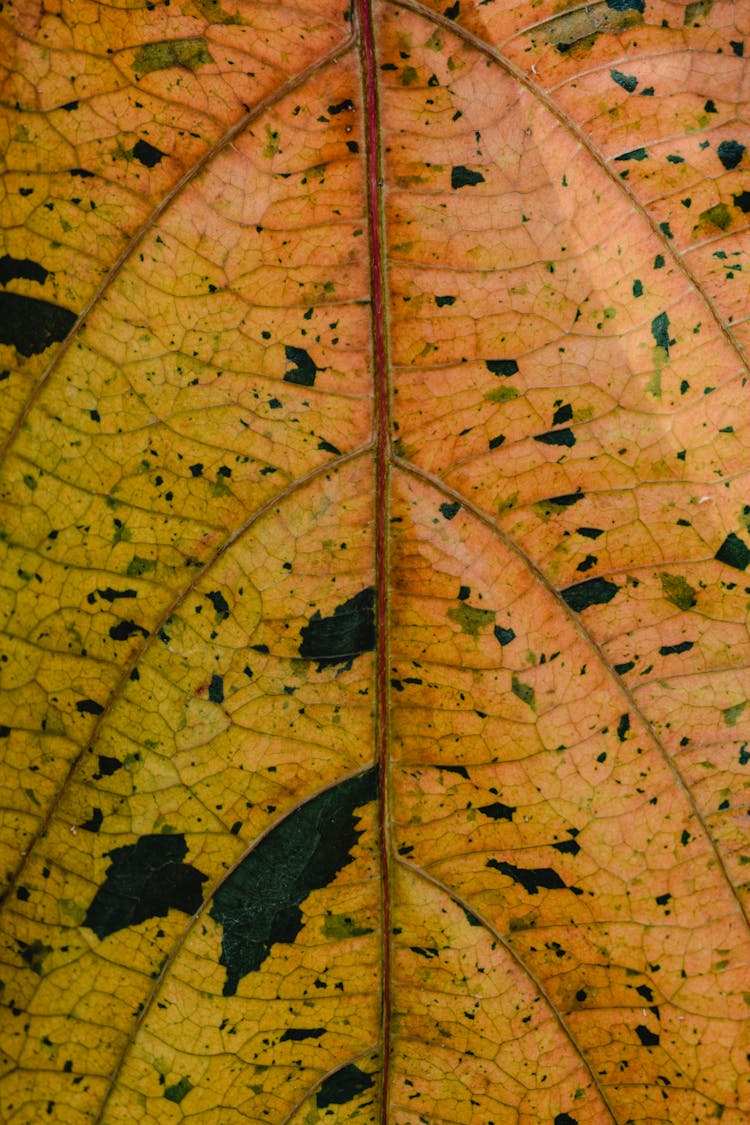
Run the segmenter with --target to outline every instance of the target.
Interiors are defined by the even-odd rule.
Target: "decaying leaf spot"
[[[374,617],[375,595],[374,588],[368,587],[335,608],[333,614],[324,618],[317,610],[311,617],[308,625],[302,627],[299,653],[302,658],[317,661],[317,671],[341,663],[346,671],[351,668],[353,660],[358,656],[373,649],[375,644],[375,628]]]
[[[352,859],[351,853],[361,833],[357,829],[356,809],[374,800],[377,793],[377,770],[371,769],[315,797],[290,814],[253,849],[216,892],[209,913],[222,927],[221,963],[226,969],[225,996],[234,995],[242,978],[260,968],[276,942],[293,942],[304,923],[300,906],[313,890],[326,886]]]

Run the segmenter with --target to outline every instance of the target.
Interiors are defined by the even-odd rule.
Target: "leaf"
[[[2,606],[3,875],[0,1118],[12,1124],[157,1122],[412,1123],[743,1125],[750,1113],[748,743],[747,269],[747,12],[722,0],[669,6],[652,0],[414,3],[267,5],[251,0],[64,6],[21,0],[3,11],[4,182],[0,292]]]

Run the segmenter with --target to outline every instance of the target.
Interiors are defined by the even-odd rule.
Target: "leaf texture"
[[[747,496],[748,11],[727,1],[612,0],[588,5],[483,0],[273,4],[245,0],[63,5],[17,0],[3,8],[3,246],[0,258],[2,724],[0,1117],[11,1125],[124,1123],[450,1125],[743,1125],[750,1115],[748,606],[750,542]]]

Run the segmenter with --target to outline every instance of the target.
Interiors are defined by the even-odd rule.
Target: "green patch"
[[[194,1088],[193,1085],[187,1076],[183,1076],[178,1082],[165,1088],[164,1093],[164,1098],[172,1102],[179,1104],[190,1091]]]
[[[713,7],[714,0],[694,0],[694,2],[688,3],[685,9],[683,20],[684,27],[704,19],[709,15]]]
[[[511,687],[513,694],[533,710],[535,710],[535,692],[533,687],[520,681],[514,673],[512,676]]]
[[[661,573],[660,577],[662,588],[662,593],[665,599],[683,610],[691,609],[696,603],[696,590],[686,581],[684,577]]]
[[[479,609],[462,603],[448,610],[448,617],[461,627],[461,632],[477,637],[481,629],[495,622],[495,611]]]
[[[278,130],[274,130],[270,126],[266,125],[265,129],[266,141],[263,151],[264,158],[271,159],[279,150],[280,140],[280,134]]]
[[[729,227],[732,221],[732,214],[728,207],[725,203],[719,203],[699,214],[700,222],[709,223],[724,231]]]
[[[135,555],[126,568],[126,575],[130,577],[137,577],[156,569],[156,561]]]
[[[730,726],[736,726],[738,721],[742,714],[746,706],[746,702],[741,702],[723,710],[722,714],[724,719],[725,725]]]
[[[534,912],[529,913],[518,917],[510,917],[509,922],[509,928],[510,932],[517,932],[532,928],[536,925],[539,916]]]
[[[143,45],[136,53],[133,63],[133,70],[138,78],[150,73],[176,66],[195,72],[202,66],[213,61],[204,37],[196,37],[170,41],[165,40]]]
[[[502,402],[509,401],[518,397],[520,392],[515,388],[508,386],[501,386],[484,393],[483,397],[485,401],[496,402]]]
[[[217,25],[241,25],[245,22],[238,15],[225,12],[221,6],[219,0],[192,0],[198,11],[212,24]]]
[[[351,916],[327,914],[324,920],[323,929],[324,935],[328,938],[342,941],[354,937],[362,936],[373,932],[373,928],[359,926]]]

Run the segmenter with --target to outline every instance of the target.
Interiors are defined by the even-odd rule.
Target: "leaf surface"
[[[500,2],[269,5],[241,0],[110,6],[18,0],[3,10],[4,183],[0,296],[2,575],[2,994],[0,1116],[11,1124],[156,1122],[561,1125],[743,1124],[750,1113],[748,745],[747,281],[748,131],[747,12],[729,3],[613,0],[586,6]]]

